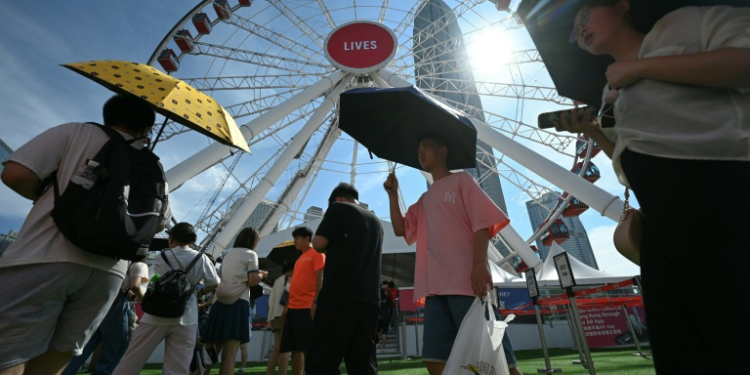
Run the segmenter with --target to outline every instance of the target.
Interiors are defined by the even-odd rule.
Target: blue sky
[[[196,2],[171,0],[159,1],[103,1],[82,0],[73,2],[44,2],[40,1],[4,2],[0,5],[4,18],[0,30],[4,38],[0,39],[0,114],[0,137],[12,148],[17,148],[37,134],[55,125],[73,121],[101,121],[101,106],[111,94],[108,90],[58,65],[67,62],[103,59],[113,59],[145,62],[158,44],[173,26]],[[617,254],[611,244],[611,234],[615,223],[590,210],[581,216],[592,242],[601,269],[616,274],[634,274],[638,270]],[[192,180],[173,195],[178,219],[192,221],[203,210],[215,184],[226,172],[218,166]],[[382,164],[362,165],[357,181],[363,199],[382,217],[388,216],[385,196],[380,187],[385,177]],[[32,204],[12,193],[6,186],[0,186],[0,232],[18,228]],[[156,149],[167,169],[209,143],[204,137],[191,135],[166,142]],[[487,111],[533,124],[539,112],[559,108],[547,103],[526,101],[523,107],[499,100],[484,103]],[[337,164],[326,164],[303,204],[303,209],[312,205],[324,207],[328,192],[340,181],[348,181],[349,177],[337,172]],[[529,198],[503,179],[509,214],[516,229],[525,237],[532,232],[524,205]],[[215,66],[200,60],[184,60],[184,76],[242,75],[242,69],[231,65]],[[426,187],[417,172],[402,168],[398,171],[407,204],[413,204]],[[243,156],[239,169],[245,171],[254,170],[279,145],[263,143],[253,147],[253,156]],[[614,194],[622,195],[622,188],[617,184],[604,156],[594,159],[604,176],[597,184]],[[344,161],[351,158],[352,143],[344,135],[331,152],[329,159]],[[509,34],[502,46],[516,50],[529,49],[528,38],[518,33]],[[346,20],[347,12],[334,10],[345,1],[328,2],[336,21]],[[541,66],[532,78],[537,79],[540,86],[550,85]],[[216,97],[223,104],[237,102],[232,93],[219,93]],[[290,175],[285,173],[270,194],[277,194]],[[495,15],[492,5],[487,2],[477,12]],[[358,163],[370,162],[363,148],[359,153]],[[534,149],[552,157],[542,146],[530,145]],[[229,180],[227,189],[239,187],[237,181]],[[295,128],[291,127],[281,138],[292,136]],[[244,40],[236,44],[251,49]],[[217,26],[215,34],[220,35],[224,31]],[[272,28],[276,21],[270,19],[268,26]],[[485,77],[485,72],[478,72],[478,77]],[[232,34],[226,40],[239,37]],[[238,120],[239,124],[245,123],[247,119]],[[212,9],[208,15],[215,17]]]

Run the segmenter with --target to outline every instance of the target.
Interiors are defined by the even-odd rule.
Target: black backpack
[[[142,139],[126,141],[120,133],[109,127],[91,123],[104,131],[111,138],[92,160],[100,164],[93,169],[97,179],[91,188],[87,189],[73,182],[69,183],[64,193],[60,195],[56,173],[52,176],[55,198],[54,206],[51,215],[60,232],[75,245],[84,250],[98,255],[125,260],[139,260],[147,254],[149,244],[161,225],[167,208],[166,176],[157,156],[147,149],[138,150],[132,147],[131,143]]]
[[[203,253],[199,252],[186,269],[183,269],[173,251],[169,249],[172,253],[180,268],[176,269],[172,266],[166,256],[166,250],[161,253],[162,257],[171,270],[162,276],[152,285],[150,285],[141,303],[142,311],[158,317],[173,318],[180,317],[184,314],[187,303],[194,291],[196,287],[190,283],[187,277],[188,273],[201,257]]]

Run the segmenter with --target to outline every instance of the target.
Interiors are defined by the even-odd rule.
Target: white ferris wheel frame
[[[213,253],[217,254],[229,247],[229,242],[298,154],[303,151],[310,137],[321,127],[326,116],[338,102],[339,95],[356,75],[336,69],[314,82],[287,99],[272,107],[241,127],[242,135],[250,142],[279,121],[314,100],[325,97],[294,138],[288,142],[276,160],[243,199],[241,204],[219,223],[223,228],[213,240]],[[568,198],[550,215],[556,218],[574,195],[603,216],[619,221],[624,202],[615,196],[581,178],[523,145],[500,133],[498,129],[470,116],[478,132],[478,139],[486,143],[499,152],[568,193]],[[224,160],[233,151],[230,147],[217,143],[213,143],[165,172],[173,191],[190,179]],[[527,245],[553,223],[550,219],[545,227],[539,228],[529,240],[525,240],[509,225],[500,234],[504,242],[531,267],[537,267],[542,263]],[[376,87],[405,87],[413,85],[394,71],[383,68],[365,75]],[[310,180],[310,173],[306,173],[289,183],[279,204],[289,209],[302,188]],[[176,31],[192,17],[212,1],[204,0],[184,16],[166,36],[154,52],[149,63],[154,64],[158,54],[167,44]],[[308,163],[307,172],[320,166],[340,133],[339,129],[334,129],[333,133],[326,136],[314,158]],[[524,85],[518,89],[544,100],[564,103],[565,99],[558,98],[554,89]],[[520,63],[527,61],[539,61],[538,53],[531,51],[520,51],[513,58]],[[235,87],[236,83],[252,78],[246,77],[229,77],[237,79],[215,78],[230,87]],[[489,82],[477,82],[483,91],[497,92],[503,88],[493,87],[498,84]],[[218,52],[225,54],[250,53],[252,58],[263,58],[262,54],[236,50]],[[285,211],[276,209],[267,222],[278,221]],[[351,163],[351,177],[353,181],[356,174],[356,158]],[[588,147],[583,173],[589,161],[592,147]],[[217,50],[223,47],[204,43],[202,47]],[[272,227],[266,224],[261,234],[266,236]],[[336,27],[331,18],[327,16],[328,21],[335,30],[345,25]],[[388,4],[385,0],[381,14],[381,22]],[[271,1],[276,8],[285,6],[278,1]],[[396,71],[405,72],[408,67],[397,67]],[[308,33],[318,34],[312,30],[303,30]],[[286,58],[292,65],[298,62]],[[357,145],[355,141],[354,152],[356,157]],[[471,6],[463,3],[462,7]]]

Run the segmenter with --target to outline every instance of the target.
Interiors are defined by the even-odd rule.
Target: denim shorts
[[[439,296],[430,296],[426,297],[422,356],[423,362],[447,362],[462,321],[470,308],[476,297],[457,295],[443,295]],[[509,368],[517,367],[517,361],[507,329],[502,341],[504,351]],[[497,309],[493,309],[497,319],[500,319]]]

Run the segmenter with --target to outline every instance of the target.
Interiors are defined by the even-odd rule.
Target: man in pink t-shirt
[[[389,195],[391,217],[395,235],[405,237],[407,244],[417,243],[414,283],[414,300],[426,297],[423,359],[430,374],[441,374],[448,358],[461,323],[476,295],[484,299],[493,284],[487,258],[489,240],[509,223],[509,219],[484,192],[471,175],[465,172],[451,173],[446,166],[446,160],[449,153],[449,142],[440,136],[432,135],[424,138],[419,144],[418,157],[422,168],[433,176],[434,183],[407,212],[405,216],[401,214],[398,199],[398,181],[395,174],[390,174],[383,186]],[[519,374],[506,331],[503,343],[512,374]]]

